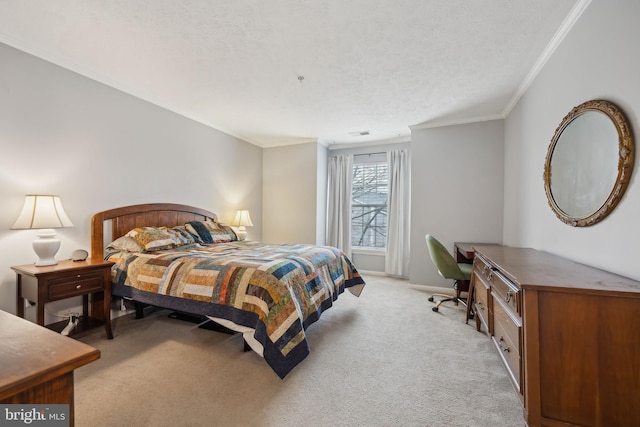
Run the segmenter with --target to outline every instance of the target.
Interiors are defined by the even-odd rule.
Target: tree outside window
[[[353,169],[351,224],[352,247],[386,248],[387,227],[388,179],[388,167],[386,162],[378,162],[376,163],[355,163]]]

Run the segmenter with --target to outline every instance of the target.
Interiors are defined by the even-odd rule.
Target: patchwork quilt
[[[117,263],[112,270],[112,293],[144,302],[155,301],[144,296],[157,295],[160,301],[178,301],[184,311],[206,315],[237,331],[243,332],[250,346],[259,353],[282,379],[310,353],[304,330],[318,319],[322,312],[330,307],[346,287],[358,297],[365,283],[354,266],[342,251],[332,247],[297,244],[273,245],[245,241],[213,244],[206,246],[196,244],[153,252],[139,252],[117,251],[109,255],[108,259]],[[177,309],[176,305],[161,303],[160,306]]]

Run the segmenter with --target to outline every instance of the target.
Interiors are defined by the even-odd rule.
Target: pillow
[[[180,239],[176,237],[176,232],[172,232],[165,227],[158,228],[156,227],[136,227],[125,235],[130,237],[146,251],[154,251],[173,248],[181,245]]]
[[[184,225],[186,230],[196,238],[196,242],[202,244],[222,243],[237,240],[237,237],[233,231],[229,226],[211,221],[192,221]]]
[[[204,244],[210,244],[214,242],[211,236],[211,231],[219,229],[216,223],[211,221],[192,221],[185,224],[185,229],[194,236],[197,243]]]
[[[211,233],[214,243],[221,243],[226,242],[237,241],[238,239],[236,234],[230,226],[221,223],[217,223],[220,229]]]
[[[106,249],[110,250],[119,251],[139,252],[143,252],[144,250],[134,239],[126,235],[115,240],[108,245],[107,245]]]
[[[194,236],[188,230],[187,232],[186,226],[176,226],[172,228],[166,230],[174,235],[175,239],[180,242],[179,244],[180,246],[184,245],[195,244],[196,240]],[[163,226],[161,229],[165,229]]]

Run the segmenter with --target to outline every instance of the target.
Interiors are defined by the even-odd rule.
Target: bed
[[[345,253],[333,247],[296,244],[272,245],[249,241],[238,241],[231,227],[219,223],[215,214],[203,209],[179,204],[157,203],[128,206],[95,213],[91,223],[91,257],[98,259],[104,258],[115,262],[112,272],[112,295],[141,303],[207,317],[219,324],[243,335],[246,344],[263,358],[279,377],[283,378],[309,354],[309,345],[304,331],[320,318],[322,312],[331,307],[346,288],[358,297],[365,283]]]

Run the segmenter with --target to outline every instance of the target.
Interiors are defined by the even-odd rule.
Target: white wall
[[[412,128],[411,157],[412,179],[410,282],[417,285],[449,286],[451,282],[440,277],[430,260],[425,240],[425,234],[432,234],[452,252],[454,241],[471,242],[502,242],[504,171],[504,128],[502,119],[484,122],[425,129]]]
[[[640,113],[640,58],[637,54],[640,31],[637,20],[640,15],[640,2],[633,0],[593,0],[587,8],[505,121],[505,204],[504,243],[513,246],[522,246],[540,249],[636,279],[640,279],[640,271],[637,266],[635,246],[640,237],[640,229],[637,225],[640,217],[640,187],[637,148],[634,173],[626,193],[617,207],[604,221],[590,227],[574,228],[561,222],[548,206],[542,178],[547,149],[556,128],[566,114],[575,106],[592,99],[605,99],[616,103],[626,113],[638,144],[640,125],[638,117]]]
[[[58,230],[62,243],[58,259],[68,258],[75,248],[90,248],[90,218],[97,211],[132,204],[154,202],[172,202],[198,206],[218,213],[222,221],[231,221],[237,207],[250,208],[255,226],[249,229],[249,238],[260,240],[262,236],[262,150],[257,147],[7,46],[0,43],[0,201],[0,309],[15,313],[15,276],[9,266],[35,262],[31,245],[35,232],[31,230],[9,230],[21,210],[25,193],[58,193],[75,227]],[[50,311],[66,310],[68,302],[57,302],[47,306]]]
[[[269,148],[263,149],[263,196],[264,204],[262,213],[264,230],[263,235],[263,241],[269,243],[300,243],[315,244],[317,232],[318,174],[318,155],[317,142],[303,144]]]

